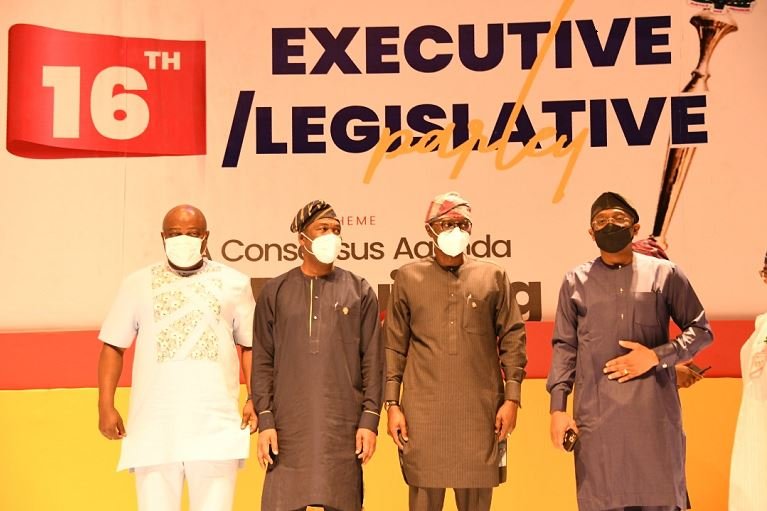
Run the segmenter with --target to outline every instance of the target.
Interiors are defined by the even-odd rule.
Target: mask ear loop
[[[313,240],[307,236],[304,232],[299,233],[305,238],[311,242],[313,242]],[[315,254],[310,250],[304,246],[303,249],[304,250],[314,256]]]

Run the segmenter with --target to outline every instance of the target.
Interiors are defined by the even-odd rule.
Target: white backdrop
[[[688,20],[701,9],[682,1],[567,1],[446,3],[433,1],[355,5],[339,1],[281,4],[200,0],[68,1],[66,9],[53,9],[43,0],[6,0],[0,10],[0,25],[6,34],[12,25],[31,24],[70,32],[163,40],[205,41],[205,82],[204,155],[36,159],[0,151],[0,244],[5,264],[0,331],[88,329],[98,327],[124,274],[163,257],[159,228],[164,213],[177,203],[194,203],[206,212],[211,232],[209,246],[213,259],[238,258],[230,264],[253,277],[273,277],[298,263],[278,258],[273,246],[266,262],[253,246],[246,258],[244,246],[296,243],[288,225],[298,208],[313,198],[327,199],[346,220],[342,234],[358,256],[338,263],[378,284],[390,283],[390,272],[411,258],[406,254],[395,255],[404,237],[411,246],[426,239],[422,223],[429,199],[437,193],[457,189],[474,203],[474,241],[486,239],[511,249],[491,258],[508,269],[514,281],[540,284],[543,319],[552,319],[562,273],[597,253],[587,233],[589,204],[607,189],[625,194],[641,212],[644,237],[652,226],[671,127],[670,98],[679,96],[698,60],[698,36]],[[684,268],[713,319],[750,318],[764,309],[758,276],[765,247],[763,191],[767,188],[760,127],[767,113],[765,55],[767,12],[759,2],[751,13],[731,13],[740,28],[723,39],[713,54],[706,106],[689,109],[705,121],[689,130],[708,133],[695,156],[669,232],[669,255]],[[525,99],[525,109],[536,132],[555,125],[555,114],[543,112],[544,101],[585,100],[587,111],[573,114],[574,133],[590,128],[591,100],[606,100],[607,146],[591,147],[591,129],[560,200],[553,202],[568,157],[528,157],[504,172],[496,169],[494,154],[470,153],[457,179],[449,178],[457,159],[430,154],[405,154],[381,161],[369,183],[362,182],[374,150],[353,154],[339,149],[330,134],[334,114],[352,105],[367,107],[382,119],[387,106],[400,106],[404,116],[417,104],[437,105],[448,113],[448,120],[432,119],[436,125],[451,121],[453,104],[468,104],[469,117],[482,120],[489,135],[504,102],[515,102],[530,71],[521,68],[522,37],[503,33],[503,59],[491,71],[470,71],[459,61],[457,43],[422,42],[421,52],[427,60],[439,53],[454,55],[448,67],[433,73],[418,72],[405,60],[405,40],[417,27],[434,24],[457,41],[460,25],[474,25],[480,55],[485,52],[488,24],[550,22],[563,6],[571,28],[572,67],[556,67],[554,47],[547,53]],[[264,154],[256,149],[256,134],[267,130],[251,108],[237,167],[222,167],[240,91],[255,91],[253,107],[271,108],[272,141],[287,142],[287,154]],[[628,145],[611,100],[627,98],[639,123],[649,98],[667,98],[649,145]],[[594,24],[603,45],[615,19],[630,19],[615,65],[593,67],[574,19]],[[324,52],[310,28],[336,35],[345,27],[361,27],[345,51],[361,72],[347,75],[334,64],[327,73],[309,74]],[[670,63],[642,65],[636,63],[636,26],[668,16],[668,26],[656,28],[654,52],[670,54]],[[306,64],[306,74],[275,74],[274,35],[287,28],[305,29],[305,39],[291,39],[295,53],[286,62]],[[376,44],[366,40],[367,27],[389,27],[385,62],[399,62],[399,73],[371,73],[365,55]],[[316,131],[309,135],[292,116],[296,107],[324,107],[326,113],[309,121]],[[294,154],[293,134],[327,146],[318,154]],[[49,103],[18,122],[41,123],[54,114]],[[159,91],[151,87],[137,96],[181,94],[174,88]],[[65,64],[77,67],[90,57],[79,52]],[[152,122],[171,122],[166,113],[150,111]],[[523,144],[510,143],[505,160],[517,153]],[[1,38],[0,55],[8,55],[9,38]],[[3,75],[12,78],[7,59],[0,59]],[[8,90],[1,88],[0,104],[8,105]],[[6,136],[14,127],[3,121],[0,128]],[[382,122],[357,122],[352,125],[379,126]]]

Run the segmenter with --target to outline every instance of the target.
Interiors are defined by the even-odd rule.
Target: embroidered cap
[[[426,214],[425,223],[428,224],[442,217],[449,216],[459,216],[471,221],[471,207],[468,201],[462,197],[456,192],[448,192],[436,196],[431,202]]]
[[[331,205],[321,200],[314,200],[307,204],[298,211],[291,224],[290,228],[291,232],[296,233],[304,230],[305,227],[312,223],[312,222],[321,218],[337,218],[337,216]]]

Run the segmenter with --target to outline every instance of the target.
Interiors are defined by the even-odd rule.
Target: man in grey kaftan
[[[552,442],[561,448],[563,433],[569,426],[580,434],[574,448],[579,511],[624,510],[666,510],[689,509],[685,477],[685,443],[674,365],[693,356],[712,341],[712,334],[702,306],[688,280],[679,268],[669,261],[632,253],[630,241],[639,230],[638,215],[623,197],[608,191],[599,197],[592,208],[592,235],[600,249],[600,257],[580,265],[566,274],[560,291],[553,336],[553,356],[547,384],[551,396]],[[575,389],[574,420],[565,414],[568,395]],[[677,338],[669,342],[669,318],[683,330]]]
[[[412,511],[442,510],[445,488],[455,488],[458,511],[481,511],[490,509],[493,488],[503,482],[501,465],[507,435],[514,429],[526,364],[525,328],[507,273],[495,264],[474,260],[463,256],[471,227],[469,203],[452,191],[434,198],[426,218],[427,232],[436,240],[435,257],[404,265],[396,274],[387,312],[386,337],[387,378],[385,392],[389,431],[402,452],[403,472],[409,487],[409,506]]]
[[[303,265],[267,282],[257,302],[252,379],[254,404],[259,417],[259,459],[268,467],[262,499],[262,509],[266,511],[285,511],[320,505],[328,510],[360,511],[362,503],[362,465],[373,455],[382,397],[383,377],[383,346],[379,334],[379,314],[377,298],[367,281],[332,264],[340,245],[340,225],[329,205],[315,200],[300,211],[291,229],[298,233],[304,257]]]

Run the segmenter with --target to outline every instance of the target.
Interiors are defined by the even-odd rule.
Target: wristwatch
[[[387,412],[391,406],[399,406],[399,402],[395,400],[388,400],[384,402],[384,408]]]

